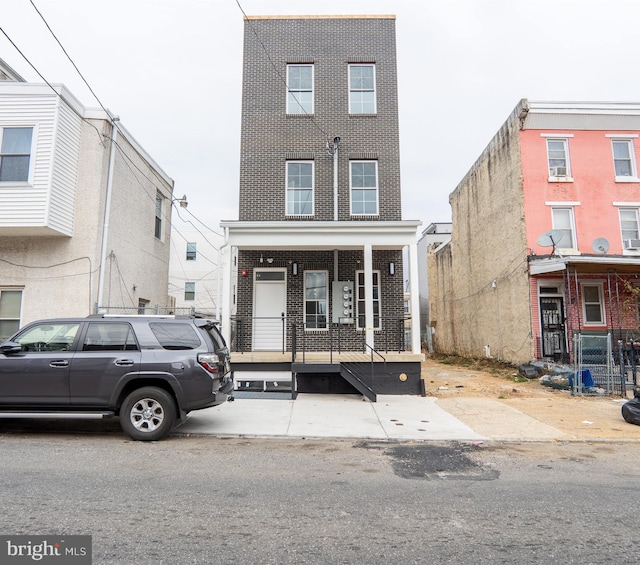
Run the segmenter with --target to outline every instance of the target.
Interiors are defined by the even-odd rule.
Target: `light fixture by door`
[[[391,275],[395,275],[395,264],[394,262],[390,262],[389,265],[389,274]]]
[[[298,274],[298,266],[297,262],[293,262],[292,265],[292,274],[293,276],[297,276]]]

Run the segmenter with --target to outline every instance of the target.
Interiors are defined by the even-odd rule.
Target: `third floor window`
[[[350,114],[376,114],[375,64],[351,64],[349,67],[349,110]]]
[[[29,127],[0,128],[0,134],[2,138],[0,146],[0,182],[28,182],[29,175],[33,128]]]
[[[196,260],[196,243],[194,242],[188,242],[186,245],[186,260]]]
[[[628,177],[635,178],[637,175],[635,168],[635,162],[633,156],[633,141],[629,139],[618,139],[612,140],[612,144],[615,174],[616,178],[621,177]]]
[[[314,111],[314,68],[312,64],[291,64],[287,66],[287,114],[312,114]]]
[[[547,143],[549,177],[570,177],[570,169],[568,153],[568,140],[560,138],[548,138]]]

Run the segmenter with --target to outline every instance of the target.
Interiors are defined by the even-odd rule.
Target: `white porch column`
[[[421,331],[420,323],[419,304],[419,285],[418,262],[417,244],[413,243],[409,245],[409,271],[410,293],[411,332],[411,341],[412,353],[417,354],[421,353],[420,331]]]
[[[365,339],[366,343],[369,347],[374,348],[374,321],[373,298],[373,286],[372,251],[372,245],[368,244],[364,246],[364,278],[365,300]]]
[[[222,282],[222,326],[221,330],[229,349],[231,346],[231,323],[233,287],[232,274],[232,265],[234,253],[234,248],[230,245],[226,245],[222,250],[222,264],[217,267],[223,269]]]

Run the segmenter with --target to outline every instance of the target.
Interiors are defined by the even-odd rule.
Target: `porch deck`
[[[312,352],[298,353],[296,356],[296,363],[318,363],[325,364],[347,362],[371,362],[371,355],[357,352]],[[250,352],[231,352],[231,362],[233,365],[246,363],[273,363],[275,364],[284,363],[292,364],[292,352],[260,351],[252,351]],[[382,355],[387,363],[421,362],[425,360],[425,354],[415,354],[408,352],[387,352]]]

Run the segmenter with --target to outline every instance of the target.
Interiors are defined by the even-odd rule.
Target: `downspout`
[[[334,221],[338,221],[338,148],[340,141],[340,137],[335,137],[333,143],[333,177],[334,199]]]
[[[102,304],[104,289],[104,283],[107,249],[107,239],[109,228],[110,207],[112,194],[112,189],[114,172],[115,152],[116,139],[118,130],[116,124],[120,119],[114,116],[111,120],[112,127],[111,132],[110,155],[107,182],[107,187],[105,207],[102,237],[100,269],[100,273],[98,285],[97,309],[101,308]]]

